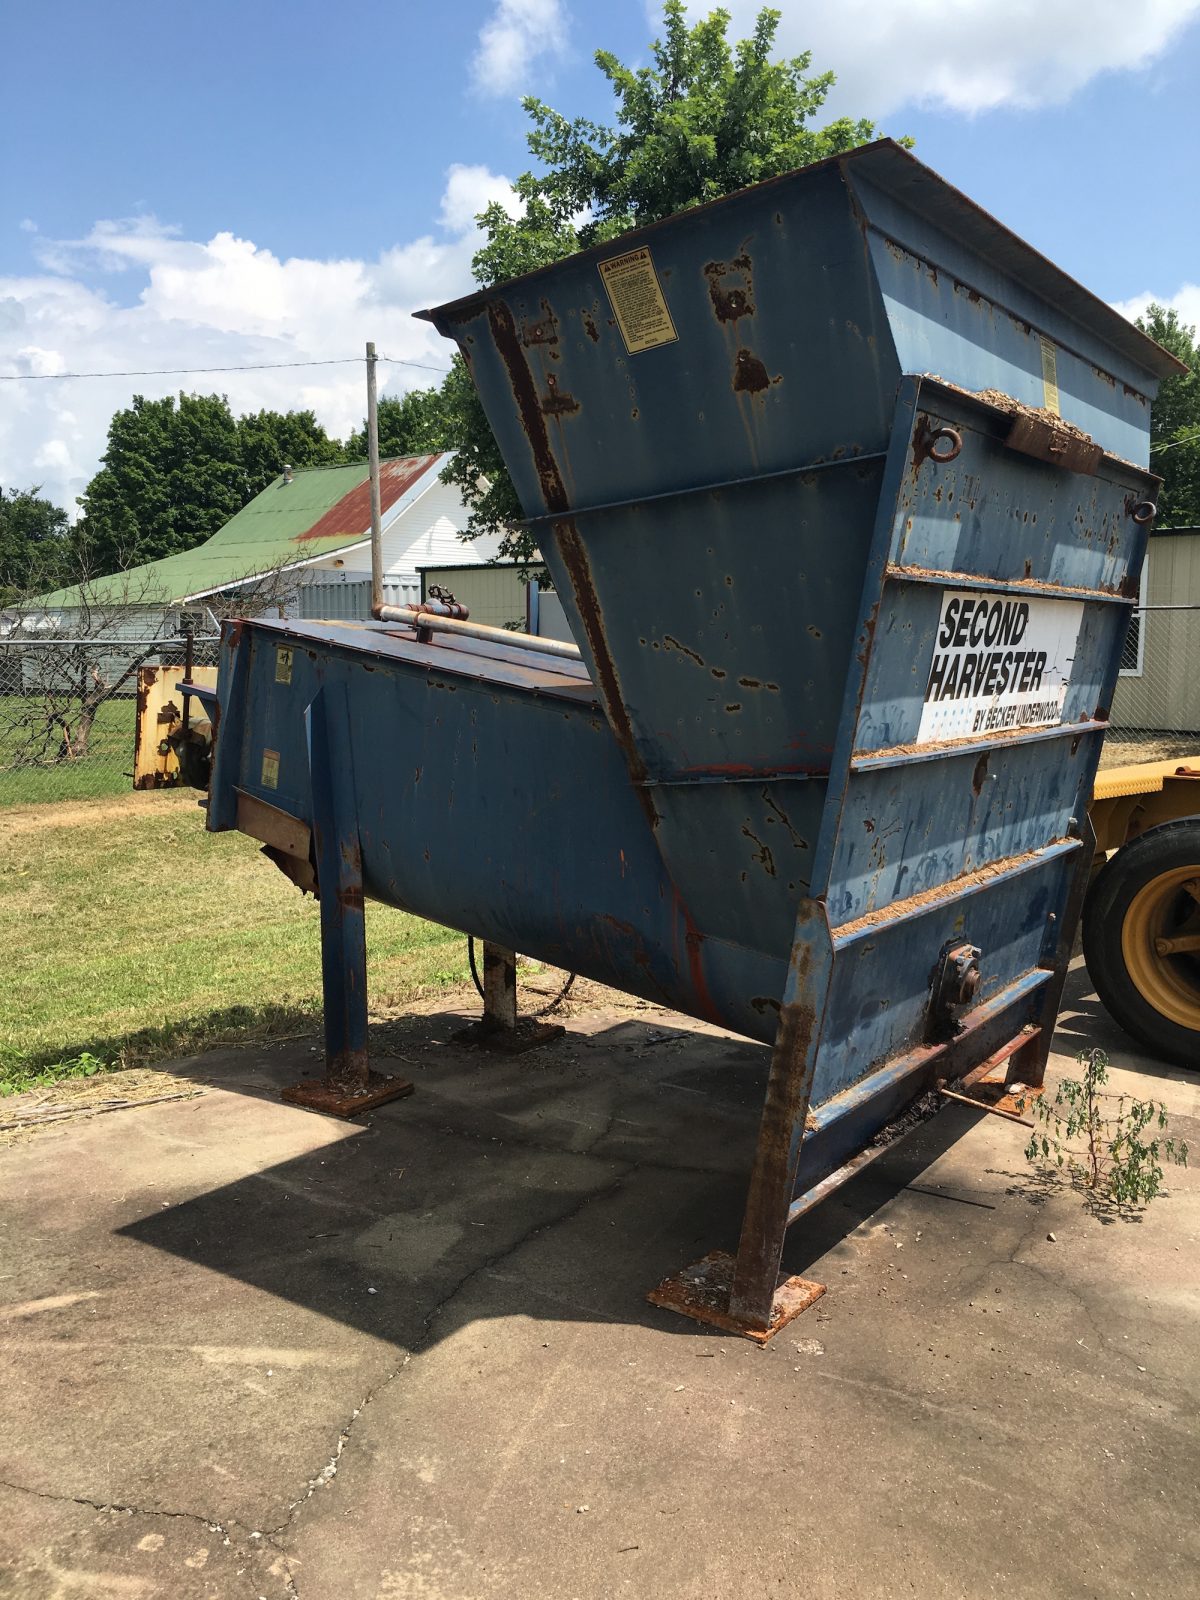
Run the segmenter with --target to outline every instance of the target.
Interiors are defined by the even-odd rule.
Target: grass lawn
[[[121,798],[5,810],[0,821],[0,922],[7,943],[0,978],[0,1094],[64,1073],[94,1070],[88,1056],[108,1065],[142,1065],[223,1042],[292,1034],[312,1027],[320,1009],[319,915],[315,901],[302,896],[243,834],[207,835],[194,791],[125,794]],[[432,987],[461,982],[469,975],[462,936],[392,909],[367,903],[371,1005],[391,1008]]]
[[[35,704],[29,700],[8,696],[0,698],[0,808],[45,802],[127,794],[130,790],[134,751],[135,705],[134,698],[113,698],[99,706],[85,757],[41,766],[12,766],[25,736],[18,724],[25,709]]]

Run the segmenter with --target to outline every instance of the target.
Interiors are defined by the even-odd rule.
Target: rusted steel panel
[[[170,741],[182,729],[184,702],[178,685],[190,675],[184,666],[144,666],[138,670],[136,703],[133,788],[143,790],[177,786],[182,781],[178,756]],[[217,667],[194,667],[190,678],[204,687],[216,689],[218,677]]]

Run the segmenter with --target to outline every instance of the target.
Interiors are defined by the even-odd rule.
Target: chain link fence
[[[52,637],[0,639],[0,808],[123,794],[132,791],[138,673],[142,666],[184,666],[187,656],[187,640],[178,636],[149,639]],[[219,637],[202,635],[192,640],[192,665],[217,665]]]

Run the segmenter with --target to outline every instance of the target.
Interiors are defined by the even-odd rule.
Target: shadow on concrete
[[[1078,1050],[1100,1048],[1109,1056],[1114,1066],[1153,1080],[1177,1075],[1186,1081],[1191,1075],[1156,1059],[1145,1047],[1126,1033],[1107,1011],[1096,994],[1082,958],[1078,958],[1068,973],[1056,1028],[1056,1047],[1060,1052],[1073,1054]]]
[[[377,1066],[412,1077],[417,1093],[379,1109],[348,1137],[335,1122],[327,1145],[141,1219],[122,1230],[125,1235],[407,1348],[438,1341],[480,1315],[643,1324],[696,1337],[701,1326],[647,1305],[643,1295],[666,1275],[715,1248],[735,1249],[762,1105],[769,1051],[756,1044],[661,1020],[573,1021],[565,1041],[513,1058],[469,1050],[451,1041],[464,1017],[441,1013],[385,1024],[375,1041]],[[784,1269],[802,1273],[901,1189],[912,1188],[982,1218],[986,1203],[920,1183],[922,1174],[976,1119],[966,1108],[951,1107],[912,1134],[806,1218],[788,1237]],[[229,1052],[181,1064],[181,1075],[261,1094],[322,1070],[320,1053],[296,1046],[268,1054]],[[470,1315],[456,1314],[455,1301],[468,1284]],[[314,1113],[281,1106],[273,1115],[312,1117]]]

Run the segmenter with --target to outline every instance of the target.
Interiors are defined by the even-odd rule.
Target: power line
[[[173,369],[149,369],[118,371],[11,374],[0,374],[0,381],[60,381],[82,379],[104,379],[149,376],[175,376],[302,368],[363,363],[364,357],[330,359]],[[392,364],[414,367],[443,374],[449,369],[403,358],[380,357]]]
[[[1158,453],[1181,446],[1195,443],[1200,441],[1200,428],[1194,428],[1168,441],[1151,446],[1151,454]]]
[[[394,358],[380,353],[376,359],[385,363],[413,366],[445,375],[451,370],[446,367],[440,367],[429,364],[417,362],[403,358]]]

